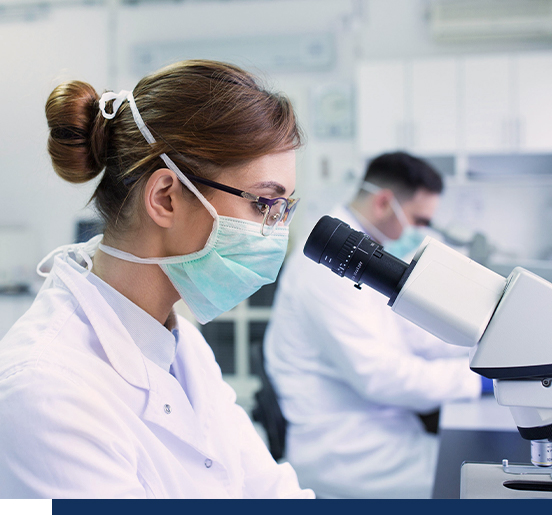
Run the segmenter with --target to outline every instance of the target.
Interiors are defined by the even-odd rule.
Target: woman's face
[[[247,165],[224,172],[217,176],[216,182],[242,190],[257,196],[269,198],[283,197],[287,198],[293,195],[295,187],[295,150],[291,150],[266,155],[252,161]],[[203,205],[198,201],[194,203],[193,213],[188,213],[183,223],[186,227],[179,226],[178,232],[187,234],[186,238],[179,237],[173,239],[167,255],[182,255],[194,252],[203,248],[211,232],[213,224],[213,218]],[[206,197],[220,216],[230,217],[262,223],[264,218],[264,214],[257,203],[251,201],[226,192],[211,188]]]

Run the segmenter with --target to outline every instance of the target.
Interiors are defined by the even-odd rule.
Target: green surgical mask
[[[277,227],[269,237],[262,236],[259,223],[229,217],[217,216],[212,233],[204,248],[196,252],[187,255],[159,258],[141,258],[114,248],[101,244],[99,248],[106,253],[123,260],[145,264],[158,264],[170,280],[199,323],[205,324],[224,312],[231,309],[254,293],[264,285],[274,282],[282,265],[287,249],[289,231],[287,227]]]

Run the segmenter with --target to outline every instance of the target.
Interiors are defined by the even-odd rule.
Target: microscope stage
[[[488,463],[476,463],[464,462],[461,469],[460,499],[552,499],[552,466],[549,474],[511,474],[504,471],[502,464]]]

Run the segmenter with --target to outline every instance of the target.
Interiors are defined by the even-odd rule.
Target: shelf
[[[505,180],[522,177],[541,178],[547,178],[552,179],[552,154],[487,154],[483,155],[470,155],[467,159],[467,167],[466,174],[468,178],[476,179],[497,180]]]

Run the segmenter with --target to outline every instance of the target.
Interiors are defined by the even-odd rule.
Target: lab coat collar
[[[181,341],[181,358],[173,363],[175,378],[157,366],[147,365],[145,357],[113,310],[91,282],[82,275],[88,272],[65,253],[55,256],[50,276],[59,278],[74,296],[80,305],[115,371],[130,384],[148,391],[147,404],[141,418],[164,428],[205,456],[215,460],[217,457],[207,444],[205,437],[213,419],[215,399],[206,380],[206,372],[195,350]],[[167,394],[166,385],[172,378],[172,387]],[[185,384],[186,393],[182,390]]]
[[[174,314],[166,321],[172,324],[170,328],[163,325],[150,315],[110,285],[106,283],[93,273],[87,275],[87,280],[93,284],[112,309],[144,356],[168,373],[175,356],[178,330],[174,328],[176,323]]]
[[[207,447],[197,408],[184,399],[181,384],[173,378],[173,386],[167,395],[166,389],[159,386],[167,379],[167,372],[156,366],[147,366],[144,356],[126,329],[107,302],[96,289],[75,267],[58,256],[54,261],[52,272],[61,280],[78,301],[97,336],[114,370],[131,385],[148,391],[147,405],[141,417],[167,430],[205,456],[214,457]],[[197,397],[207,395],[204,391]]]
[[[54,265],[51,273],[56,275],[63,282],[79,303],[96,334],[112,366],[126,381],[134,386],[149,390],[150,386],[146,365],[142,353],[130,336],[128,332],[107,302],[98,292],[96,288],[78,271],[58,255],[54,260]]]

